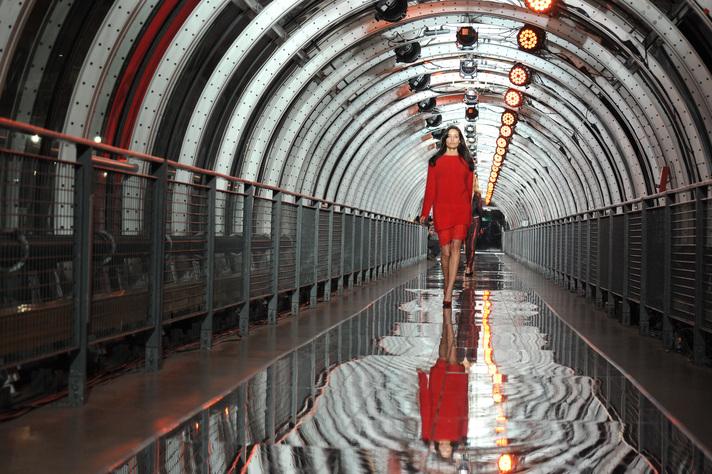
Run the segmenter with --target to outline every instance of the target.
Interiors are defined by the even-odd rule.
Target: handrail
[[[114,155],[126,156],[153,163],[166,164],[174,168],[198,174],[206,175],[232,182],[239,183],[293,196],[297,198],[318,202],[333,206],[350,209],[361,213],[370,214],[408,223],[412,222],[402,218],[383,214],[353,206],[343,204],[309,195],[291,191],[275,186],[257,182],[186,164],[160,157],[100,143],[84,138],[70,135],[2,117],[0,117],[0,127],[26,133],[59,140],[66,142],[84,146]],[[100,166],[107,166],[106,159],[102,159]]]
[[[712,179],[702,181],[682,186],[677,188],[654,194],[641,197],[635,199],[613,204],[606,206],[563,216],[537,223],[512,229],[509,231],[515,231],[562,220],[573,218],[587,214],[604,211],[647,201],[666,197],[670,195],[683,193],[707,186],[712,186]]]

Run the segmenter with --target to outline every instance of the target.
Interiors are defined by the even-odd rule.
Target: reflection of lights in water
[[[507,438],[500,438],[496,440],[496,445],[500,447],[504,447],[508,446],[509,443]]]
[[[498,463],[497,462],[499,471],[503,473],[512,471],[514,466],[514,462],[512,456],[509,454],[505,453],[499,456]]]

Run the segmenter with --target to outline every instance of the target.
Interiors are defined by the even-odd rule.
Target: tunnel
[[[0,471],[14,473],[459,472],[597,472],[712,473],[712,1],[697,0],[1,0],[0,7]]]

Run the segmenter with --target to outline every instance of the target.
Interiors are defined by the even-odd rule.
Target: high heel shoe
[[[452,301],[443,301],[443,308],[452,308]]]

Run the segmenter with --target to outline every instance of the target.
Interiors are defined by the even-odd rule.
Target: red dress
[[[439,235],[451,233],[456,226],[463,226],[457,231],[455,236],[464,240],[472,219],[471,215],[473,174],[465,160],[458,155],[442,155],[436,162],[435,166],[428,165],[428,170],[425,194],[421,215],[422,219],[427,217],[433,207],[434,226]],[[441,240],[441,245],[446,244],[449,239]],[[460,232],[464,228],[464,233]]]
[[[422,437],[424,441],[459,441],[467,436],[468,414],[468,375],[461,364],[447,364],[443,359],[439,359],[431,369],[429,377],[423,372],[418,372],[419,382],[419,397],[422,426]]]

